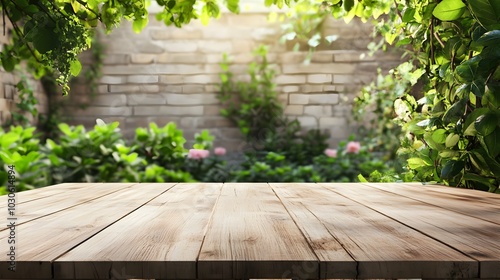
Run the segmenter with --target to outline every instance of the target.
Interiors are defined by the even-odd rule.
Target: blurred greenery
[[[0,165],[6,172],[12,164],[16,173],[15,185],[17,192],[64,182],[191,182],[195,181],[212,182],[321,182],[348,182],[357,181],[357,174],[367,176],[374,171],[385,172],[389,169],[362,144],[354,150],[347,148],[349,142],[341,143],[334,157],[330,157],[322,152],[306,155],[299,147],[323,142],[326,138],[316,138],[314,132],[302,138],[302,142],[290,145],[288,149],[282,147],[276,151],[262,150],[247,154],[241,165],[229,164],[225,155],[208,154],[213,147],[214,136],[205,130],[195,135],[192,151],[184,147],[186,141],[181,130],[176,127],[175,123],[169,123],[163,127],[158,127],[155,123],[151,123],[148,128],[137,128],[134,139],[126,142],[120,131],[118,122],[107,124],[98,119],[93,129],[88,131],[81,125],[73,126],[63,123],[58,125],[60,133],[56,140],[46,139],[43,143],[33,127],[11,127],[7,132],[0,128]],[[5,194],[8,183],[7,172],[0,174],[0,193]],[[200,151],[208,151],[200,157],[188,157],[189,152]]]

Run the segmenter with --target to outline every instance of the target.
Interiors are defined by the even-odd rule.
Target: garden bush
[[[304,165],[312,163],[312,158],[321,154],[327,147],[326,142],[329,136],[318,130],[303,131],[298,120],[290,120],[285,116],[281,102],[278,97],[274,80],[276,74],[274,65],[267,60],[267,46],[260,46],[253,51],[255,58],[248,68],[249,81],[233,81],[234,74],[229,70],[229,59],[225,54],[220,68],[224,71],[220,74],[221,83],[218,97],[225,108],[221,110],[221,115],[232,121],[239,127],[242,134],[253,149],[246,154],[247,161],[261,162],[273,157],[267,154],[271,152],[280,154],[286,157],[287,161],[295,165]]]
[[[36,187],[45,186],[52,183],[48,166],[48,160],[45,154],[41,152],[39,147],[40,141],[36,139],[37,135],[34,134],[35,128],[32,127],[24,128],[20,126],[12,127],[7,133],[0,127],[0,166],[5,172],[0,172],[0,194],[6,194],[6,186],[9,181],[8,174],[9,166],[15,166],[16,175],[15,176],[15,181],[11,181],[16,187],[18,191],[22,191],[32,189]]]
[[[82,126],[70,126],[64,123],[59,124],[60,134],[56,140],[47,139],[45,143],[41,143],[33,127],[23,128],[19,126],[13,127],[7,132],[0,130],[0,164],[6,171],[10,165],[15,165],[17,190],[21,191],[64,182],[191,182],[195,181],[212,182],[319,182],[334,181],[349,182],[356,181],[358,173],[367,176],[374,170],[382,172],[387,170],[383,163],[375,159],[366,148],[355,142],[342,143],[337,151],[323,150],[320,155],[311,152],[307,161],[303,158],[308,156],[299,148],[311,142],[297,143],[291,150],[263,151],[248,154],[241,166],[229,165],[225,159],[226,150],[221,147],[213,147],[214,137],[206,130],[196,134],[192,149],[185,149],[186,138],[173,122],[159,128],[154,122],[147,128],[137,128],[135,138],[127,144],[120,132],[118,122],[107,124],[98,119],[96,127],[88,131]],[[1,192],[6,193],[6,186],[8,182],[7,171],[0,176]],[[302,139],[315,138],[312,133]]]
[[[131,148],[127,146],[121,134],[118,129],[118,122],[108,124],[97,124],[92,131],[87,132],[82,125],[72,127],[63,123],[58,126],[62,134],[59,138],[58,143],[48,138],[45,147],[45,153],[50,161],[50,167],[53,183],[72,182],[88,182],[139,181],[138,169],[145,164],[144,159],[140,158],[137,153],[131,152]]]
[[[241,169],[232,172],[233,181],[244,182],[252,181],[259,182],[357,182],[359,175],[369,177],[369,175],[376,171],[382,173],[390,172],[391,168],[380,159],[368,151],[368,148],[355,141],[349,141],[347,142],[341,142],[338,149],[326,149],[323,154],[312,157],[309,164],[301,164],[288,159],[285,155],[274,152],[265,152],[259,156],[251,156],[254,154],[247,154],[246,159]]]

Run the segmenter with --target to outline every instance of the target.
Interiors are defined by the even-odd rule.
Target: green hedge
[[[98,124],[88,132],[82,125],[71,127],[65,123],[59,124],[60,136],[56,139],[47,139],[43,144],[33,127],[13,127],[7,132],[0,128],[0,166],[7,170],[9,165],[14,165],[16,172],[16,188],[20,191],[66,182],[190,182],[194,181],[217,182],[237,181],[242,182],[319,182],[334,181],[349,182],[356,181],[359,174],[366,176],[376,170],[383,173],[389,169],[364,147],[357,142],[352,141],[341,143],[339,150],[314,151],[308,149],[309,155],[304,154],[301,148],[310,144],[303,141],[296,143],[290,142],[286,148],[282,146],[277,150],[258,151],[247,153],[241,165],[228,164],[225,158],[225,149],[218,147],[211,153],[214,137],[207,131],[203,131],[195,136],[195,143],[192,149],[184,148],[186,141],[181,130],[172,122],[160,128],[152,122],[148,128],[137,128],[133,141],[125,141],[119,129],[119,123],[106,124],[98,119]],[[8,181],[7,172],[1,172],[0,177],[1,192],[5,194]],[[323,142],[316,145],[327,146]]]

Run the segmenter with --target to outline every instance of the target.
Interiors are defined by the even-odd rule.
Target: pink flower
[[[361,144],[359,142],[351,141],[347,143],[346,150],[347,153],[359,153],[359,152],[361,148]]]
[[[210,153],[208,150],[198,149],[190,149],[188,154],[188,158],[191,159],[195,159],[197,160],[202,159],[208,157]]]
[[[336,158],[337,156],[337,150],[335,149],[327,149],[323,152],[329,157]]]
[[[216,147],[214,150],[214,154],[218,156],[222,156],[226,154],[226,149],[223,147]]]

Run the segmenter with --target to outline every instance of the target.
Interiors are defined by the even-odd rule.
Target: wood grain
[[[194,279],[293,278],[307,279],[330,278],[426,278],[430,279],[463,278],[500,279],[500,226],[498,218],[500,196],[481,192],[440,186],[414,184],[270,183],[150,183],[76,183],[60,185],[19,193],[18,215],[25,222],[17,225],[16,232],[18,270],[14,273],[9,272],[6,253],[0,255],[0,279],[138,279]],[[0,230],[0,244],[7,246],[7,238],[10,230]],[[6,219],[6,212],[0,218]]]
[[[269,183],[293,219],[304,235],[320,261],[320,278],[337,279],[352,279],[357,277],[357,263],[352,257],[343,247],[336,237],[324,223],[330,223],[330,219],[324,220],[319,218],[311,208],[327,208],[329,204],[335,204],[335,197],[320,188],[316,185],[309,185],[282,183]],[[321,195],[321,191],[324,195],[326,193],[331,197],[317,197]],[[330,212],[329,208],[326,213]]]
[[[177,185],[119,221],[104,230],[84,243],[63,255],[54,262],[55,277],[63,279],[94,279],[114,277],[118,278],[151,279],[196,279],[196,263],[206,229],[215,204],[220,194],[222,183],[191,183]]]
[[[198,277],[204,279],[288,278],[317,279],[319,275],[318,260],[304,237],[280,201],[267,183],[227,183],[223,185],[222,193],[216,206],[199,256]]]
[[[417,186],[413,184],[368,183],[364,185],[373,187],[396,194],[425,203],[430,204],[466,215],[492,222],[500,225],[500,199],[497,199],[486,196],[482,197],[477,195],[474,191],[467,190],[459,192],[453,192],[443,191],[442,186],[430,185],[423,186],[421,185]],[[500,198],[500,195],[497,195]]]
[[[451,187],[442,185],[431,184],[413,183],[401,183],[402,185],[406,185],[410,186],[421,187],[425,189],[429,189],[433,191],[451,194],[456,196],[463,197],[477,198],[481,200],[488,201],[492,203],[496,203],[496,204],[500,203],[500,195],[498,194],[477,190],[468,189],[462,188]],[[396,183],[399,185],[400,183]]]
[[[53,193],[54,188],[48,188],[52,194],[49,196],[44,196],[38,199],[31,200],[16,206],[15,215],[17,219],[17,225],[20,225],[38,218],[52,214],[88,201],[109,195],[124,188],[127,188],[133,185],[133,183],[111,183],[105,185],[101,183],[82,183],[79,188],[57,189],[57,193]],[[0,220],[7,220],[8,215],[8,211],[0,211]],[[6,225],[3,225],[0,231],[8,229]]]
[[[321,184],[330,190],[377,211],[403,224],[411,227],[453,248],[474,259],[479,261],[480,278],[500,278],[500,227],[496,224],[432,205],[428,204],[395,194],[380,190],[360,184]],[[466,271],[473,271],[470,267]]]
[[[61,255],[88,239],[119,219],[127,215],[148,201],[170,188],[174,184],[138,184],[127,188],[128,184],[124,184],[124,188],[116,193],[111,197],[106,196],[80,204],[60,212],[31,221],[17,227],[18,254],[17,259],[17,272],[11,272],[7,269],[8,265],[6,254],[1,254],[0,261],[0,278],[4,279],[29,278],[41,278],[48,279],[52,278],[52,261]],[[0,239],[0,244],[7,244],[7,236],[3,235]]]
[[[294,184],[272,184],[273,188],[291,213],[299,215],[304,212],[310,212],[317,221],[323,225],[330,235],[323,238],[327,240],[336,239],[358,263],[358,269],[354,278],[446,278],[450,277],[465,278],[474,277],[478,275],[476,262],[460,253],[418,232],[364,206],[312,183]],[[325,268],[340,266],[337,262],[346,261],[339,258],[335,251],[331,253],[326,250],[319,255],[321,261]],[[305,230],[314,234],[315,228],[308,229],[310,221],[296,218],[297,224],[301,225]],[[312,248],[322,248],[321,240],[313,240]],[[327,269],[321,276],[327,278],[332,278],[331,269]],[[467,273],[462,274],[457,270],[457,266],[469,268]]]
[[[81,188],[87,187],[95,184],[96,183],[91,184],[83,183],[63,183],[59,184],[35,189],[27,191],[17,192],[15,193],[16,197],[16,204],[22,204],[30,201],[48,197],[55,195],[63,194],[65,192],[69,190],[75,190]],[[4,201],[3,198],[0,202],[0,209],[4,209],[7,208],[7,201],[6,196]]]

